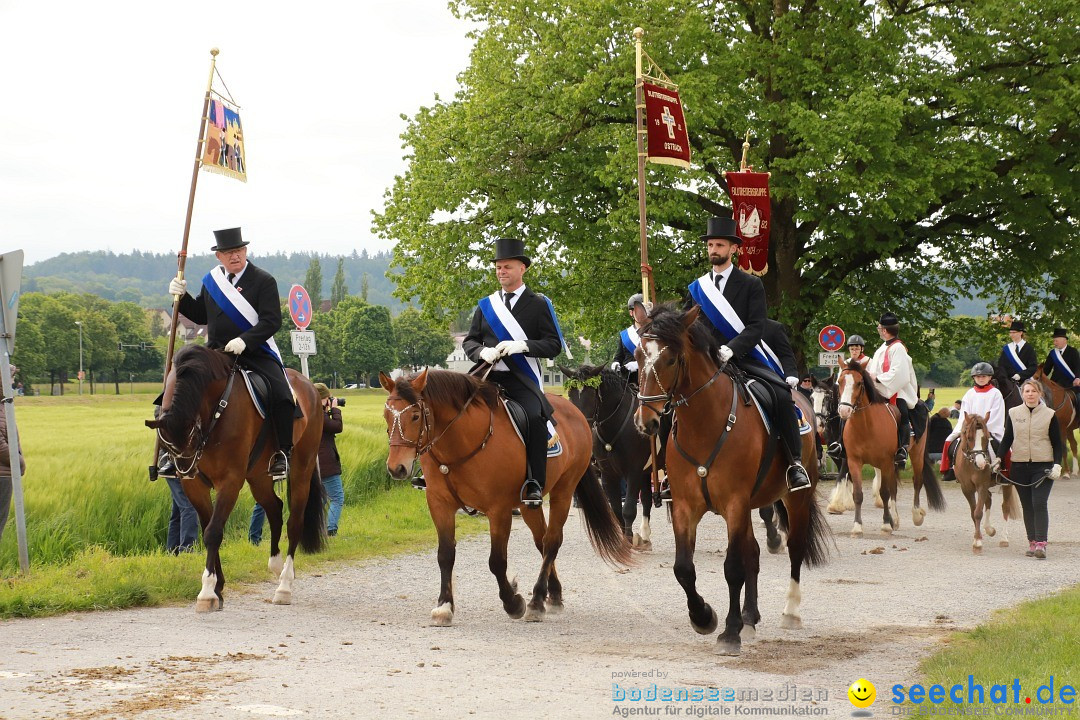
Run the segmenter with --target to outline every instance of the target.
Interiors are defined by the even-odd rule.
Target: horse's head
[[[882,401],[874,389],[873,382],[865,370],[856,361],[851,361],[846,368],[840,372],[837,381],[838,413],[842,419],[846,420],[858,409],[868,404]]]
[[[603,366],[592,366],[584,365],[575,371],[560,366],[566,380],[567,397],[582,413],[590,422],[594,423],[602,405],[602,387],[605,375]]]
[[[961,436],[960,451],[977,469],[982,470],[987,468],[989,461],[989,439],[990,435],[987,424],[990,414],[988,411],[984,417],[974,414],[967,414],[961,429]]]
[[[827,381],[812,377],[813,388],[811,392],[811,401],[814,412],[820,423],[824,423],[830,415],[829,406],[830,395],[833,393],[834,388],[831,379]]]
[[[396,382],[383,372],[379,374],[380,384],[390,394],[384,405],[384,418],[386,422],[389,442],[389,452],[386,464],[389,474],[396,479],[402,480],[408,476],[421,448],[428,439],[431,432],[430,411],[422,398],[427,382],[429,370],[425,370],[411,378],[401,377]]]
[[[203,427],[208,423],[212,404],[218,400],[217,394],[220,390],[211,391],[212,385],[225,381],[235,361],[225,354],[201,345],[188,345],[178,351],[166,382],[161,409],[156,419],[145,421],[146,426],[157,430],[164,445],[176,456],[191,457],[202,442]]]
[[[635,423],[641,433],[653,435],[659,430],[659,418],[676,394],[685,394],[690,380],[688,368],[692,354],[699,354],[710,363],[715,344],[708,330],[696,322],[701,310],[696,306],[684,313],[669,306],[660,306],[652,315],[649,323],[638,332],[642,342],[635,355],[639,365],[639,399],[641,404],[635,414]]]

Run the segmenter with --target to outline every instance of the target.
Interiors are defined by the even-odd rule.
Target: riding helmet
[[[993,376],[994,374],[993,368],[990,363],[984,361],[980,361],[973,366],[970,373],[972,377],[979,375]]]
[[[627,302],[627,308],[632,311],[636,305],[640,304],[640,305],[644,306],[644,298],[642,293],[636,293],[629,298]]]
[[[856,334],[851,336],[847,342],[847,346],[850,347],[854,345],[865,347],[865,341],[861,336]]]

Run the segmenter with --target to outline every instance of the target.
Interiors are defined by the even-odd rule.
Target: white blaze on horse
[[[996,483],[991,469],[990,448],[990,433],[986,424],[989,418],[989,412],[984,416],[968,414],[962,427],[954,470],[958,482],[969,504],[974,527],[973,552],[980,553],[983,545],[982,532],[992,538],[997,530],[991,525],[989,512],[992,505],[991,487]],[[1009,520],[1023,516],[1017,493],[1011,484],[1004,484],[1002,492],[1002,513],[1005,526],[1005,531],[999,545],[1006,548],[1009,544]]]

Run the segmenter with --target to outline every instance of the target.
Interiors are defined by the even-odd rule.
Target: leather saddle
[[[259,372],[246,368],[241,368],[240,372],[244,380],[245,386],[258,412],[265,420],[272,405],[272,396],[269,384],[265,377]],[[298,418],[304,417],[299,403],[295,403],[295,396],[294,398],[295,412],[293,417]]]

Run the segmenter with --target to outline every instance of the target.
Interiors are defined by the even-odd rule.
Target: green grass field
[[[0,589],[0,616],[46,614],[67,610],[147,604],[193,597],[198,591],[202,551],[178,559],[164,553],[171,499],[166,482],[146,479],[155,438],[142,422],[152,416],[152,394],[19,397],[15,412],[27,463],[24,490],[31,573],[18,578],[15,518],[11,517],[0,546]],[[415,549],[434,543],[435,536],[422,495],[398,483],[392,488],[385,467],[386,435],[381,413],[385,395],[380,390],[342,392],[349,402],[343,410],[345,429],[337,440],[343,463],[346,500],[339,535],[331,540],[331,551],[316,557],[341,560]],[[230,581],[265,577],[266,547],[254,548],[245,540],[253,499],[245,489],[226,527],[225,560]],[[487,526],[483,520],[462,521],[463,532],[476,532]],[[312,567],[310,558],[299,561],[299,568]]]

